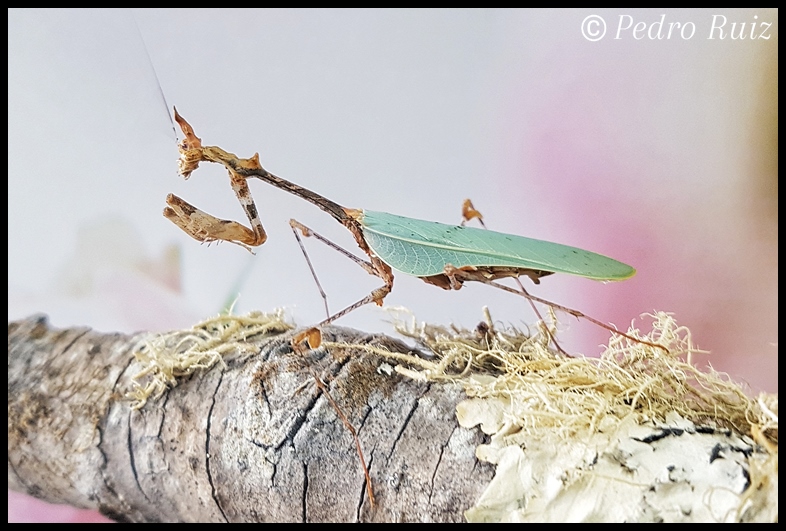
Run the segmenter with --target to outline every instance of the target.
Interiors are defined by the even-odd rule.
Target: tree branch
[[[101,334],[86,328],[55,330],[40,316],[9,324],[8,391],[8,487],[53,502],[94,509],[121,521],[411,521],[777,521],[777,394],[748,398],[739,386],[713,371],[703,372],[690,364],[690,334],[666,314],[657,314],[650,339],[668,344],[668,354],[642,343],[615,338],[601,359],[562,358],[547,350],[550,333],[529,334],[496,328],[490,318],[473,332],[427,326],[401,331],[427,345],[437,355],[428,360],[397,340],[336,327],[322,328],[323,348],[293,353],[290,327],[263,314],[212,319],[189,330],[162,335]],[[342,416],[354,428],[367,463],[376,504],[372,507],[355,441]]]
[[[464,394],[456,385],[432,385],[378,372],[382,359],[345,348],[310,352],[306,358],[291,351],[288,333],[248,338],[259,354],[225,353],[223,365],[194,373],[160,399],[136,411],[124,396],[140,366],[133,356],[150,335],[100,334],[89,329],[54,330],[41,315],[9,324],[8,406],[9,438],[8,463],[10,488],[53,502],[97,509],[111,518],[126,521],[298,521],[415,520],[458,521],[491,480],[493,467],[476,461],[473,451],[484,435],[458,426],[454,410]],[[366,495],[364,475],[351,436],[323,394],[315,386],[311,368],[322,378],[359,434],[372,479],[377,505],[372,510]],[[365,335],[347,328],[324,328],[325,340],[350,343],[381,343],[390,348],[410,350],[388,338]]]

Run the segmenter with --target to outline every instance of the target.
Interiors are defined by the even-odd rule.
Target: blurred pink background
[[[187,326],[218,311],[244,270],[249,270],[236,311],[286,309],[298,324],[321,320],[323,306],[286,221],[292,216],[353,250],[352,239],[321,211],[258,182],[251,186],[270,239],[253,257],[235,245],[200,246],[160,216],[166,194],[173,192],[216,216],[245,221],[221,169],[201,169],[186,183],[176,175],[176,143],[157,85],[206,141],[247,156],[259,150],[263,166],[342,204],[458,224],[462,199],[470,196],[491,229],[568,244],[609,255],[638,268],[634,279],[609,285],[555,274],[531,291],[624,328],[644,312],[667,311],[691,330],[695,343],[712,354],[698,359],[750,385],[750,393],[778,392],[777,330],[778,10],[394,10],[110,11],[13,9],[9,11],[9,320],[46,311],[55,326],[90,325],[102,331],[162,330]],[[446,293],[400,273],[386,304],[409,307],[419,320],[475,327],[486,304],[497,320],[522,326],[535,320],[524,300],[480,285]],[[334,310],[357,300],[379,284],[345,259],[313,242],[306,242]],[[9,521],[86,521],[97,517],[45,505],[9,492]],[[604,330],[560,315],[563,343],[571,350],[596,355],[609,336]],[[696,25],[693,38],[639,39],[630,31],[614,34],[624,16],[649,28],[659,21]],[[367,306],[337,323],[373,331],[391,331],[385,311]],[[756,30],[757,39],[708,38],[715,15]],[[595,43],[582,36],[582,24],[593,14],[604,18],[608,33]]]

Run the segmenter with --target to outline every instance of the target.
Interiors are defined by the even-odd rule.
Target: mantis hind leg
[[[522,287],[521,291],[497,282],[485,278],[481,275],[473,275],[472,272],[466,272],[451,266],[446,266],[445,273],[449,278],[454,278],[464,281],[478,281],[496,288],[525,297],[532,303],[537,302],[569,314],[579,319],[584,319],[615,334],[637,343],[660,349],[667,353],[669,352],[667,348],[661,345],[635,337],[627,333],[621,331],[616,327],[589,316],[579,311],[556,303],[530,294]],[[560,347],[560,351],[565,352]]]

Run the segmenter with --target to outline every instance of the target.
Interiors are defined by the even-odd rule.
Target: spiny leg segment
[[[239,245],[252,252],[251,247],[262,245],[268,238],[259,217],[258,211],[251,195],[246,178],[226,165],[229,174],[231,186],[251,225],[250,229],[235,221],[219,219],[197,208],[174,194],[169,194],[166,199],[168,207],[164,209],[163,215],[193,238],[204,243],[225,241]],[[180,173],[187,180],[201,159],[194,153],[201,148],[201,140],[195,136],[193,129],[175,110],[175,118],[181,126],[185,138],[178,146],[181,153],[179,164]]]
[[[226,241],[242,246],[251,252],[251,247],[264,244],[267,238],[247,182],[248,178],[255,177],[313,203],[331,215],[351,232],[359,246],[369,257],[370,261],[364,261],[293,220],[292,228],[301,230],[304,236],[314,236],[352,259],[369,273],[382,279],[385,284],[353,304],[321,321],[317,327],[326,325],[362,306],[373,302],[379,305],[392,289],[393,275],[390,267],[373,254],[365,241],[358,219],[360,211],[346,208],[322,196],[270,173],[260,165],[258,153],[246,160],[215,146],[202,146],[201,139],[196,136],[192,127],[175,109],[175,119],[186,137],[178,146],[180,152],[179,173],[186,179],[197,169],[200,162],[212,162],[222,164],[228,171],[232,187],[249,220],[251,229],[237,222],[217,218],[200,210],[182,199],[171,194],[167,198],[168,207],[164,211],[164,215],[189,235],[200,242]],[[320,341],[317,329],[313,328],[294,337],[293,344],[299,344],[306,339],[313,348]],[[324,299],[327,310],[326,295]]]

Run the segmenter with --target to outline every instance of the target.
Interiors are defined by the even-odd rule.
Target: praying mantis
[[[245,159],[215,146],[203,146],[192,127],[174,108],[174,116],[185,137],[179,144],[179,174],[187,180],[202,162],[219,163],[227,169],[231,185],[250,223],[250,228],[238,222],[216,218],[172,194],[167,195],[164,216],[193,238],[204,243],[224,241],[239,245],[248,250],[265,243],[267,237],[248,185],[248,178],[257,178],[312,203],[332,216],[352,234],[358,246],[367,255],[368,261],[358,257],[293,219],[289,222],[299,241],[298,230],[305,237],[313,237],[339,251],[372,275],[381,279],[384,284],[356,302],[333,314],[293,339],[293,345],[307,341],[311,348],[317,348],[321,341],[320,328],[364,305],[374,303],[381,305],[394,286],[393,269],[420,278],[425,282],[447,290],[459,290],[465,282],[480,282],[527,298],[584,319],[633,341],[660,348],[664,347],[634,337],[580,312],[529,294],[519,282],[519,290],[500,283],[499,279],[527,277],[538,285],[540,278],[556,273],[570,274],[600,281],[620,281],[635,275],[635,268],[609,257],[574,247],[487,230],[420,220],[381,212],[346,208],[312,191],[272,174],[261,166],[258,153]],[[469,203],[465,203],[464,213],[465,221],[480,215]]]

